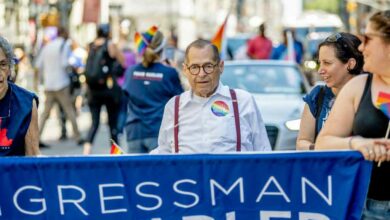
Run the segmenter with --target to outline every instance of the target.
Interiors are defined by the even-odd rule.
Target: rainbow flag
[[[158,29],[157,26],[153,26],[149,28],[148,31],[144,32],[142,35],[147,44],[150,44],[152,40],[153,36],[154,36]]]
[[[134,37],[135,45],[136,45],[137,53],[141,55],[143,54],[147,46],[147,45],[144,40],[140,33],[136,32]]]
[[[388,93],[383,92],[379,92],[376,103],[377,104],[375,105],[379,107],[381,104],[386,103],[390,103],[390,94]]]
[[[388,93],[383,92],[379,92],[378,97],[376,102],[376,106],[389,118],[390,121],[390,94]]]
[[[118,146],[113,140],[110,141],[112,142],[110,154],[115,155],[119,155],[124,154],[124,153],[123,149]]]
[[[218,49],[219,52],[222,58],[223,54],[224,56],[225,43],[225,39],[224,34],[225,36],[226,27],[229,15],[231,14],[229,13],[228,13],[224,21],[214,36],[211,41]]]
[[[384,103],[379,106],[380,109],[388,118],[390,121],[390,102],[388,103]]]

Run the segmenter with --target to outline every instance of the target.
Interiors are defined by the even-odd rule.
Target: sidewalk
[[[83,150],[83,146],[78,146],[76,142],[71,138],[73,133],[72,128],[70,122],[67,122],[67,127],[68,139],[64,141],[59,141],[61,130],[58,118],[55,111],[53,111],[50,117],[47,121],[41,138],[42,142],[50,146],[49,148],[42,148],[40,152],[44,155],[59,155],[63,156],[68,155],[82,155]],[[109,130],[107,122],[107,115],[104,109],[101,113],[100,125],[94,141],[92,153],[95,154],[109,154],[111,145],[110,140],[109,141],[110,135]],[[82,136],[85,139],[87,135],[90,128],[91,122],[91,118],[88,107],[85,106],[77,118],[77,122]],[[127,149],[126,142],[123,136],[118,144],[126,151]]]

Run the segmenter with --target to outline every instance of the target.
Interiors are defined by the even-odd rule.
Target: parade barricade
[[[294,152],[247,154],[147,155],[127,156],[57,157],[23,158],[2,158],[0,162],[1,176],[0,219],[49,219],[53,220],[68,219],[74,220],[87,219],[95,220],[106,219],[162,220],[239,219],[247,220],[296,219],[306,220],[313,219],[360,219],[361,214],[368,187],[372,164],[364,160],[360,153],[352,151],[340,151],[338,152]]]

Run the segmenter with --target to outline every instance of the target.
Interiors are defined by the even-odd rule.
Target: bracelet
[[[348,141],[348,145],[349,149],[353,149],[352,146],[352,140],[355,138],[360,138],[360,136],[351,136]]]

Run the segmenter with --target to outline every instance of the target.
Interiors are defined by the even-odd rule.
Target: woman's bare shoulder
[[[356,76],[349,81],[348,82],[344,87],[343,90],[346,90],[343,92],[347,92],[351,94],[358,94],[363,92],[365,85],[367,80],[368,74],[362,74],[357,76]]]

